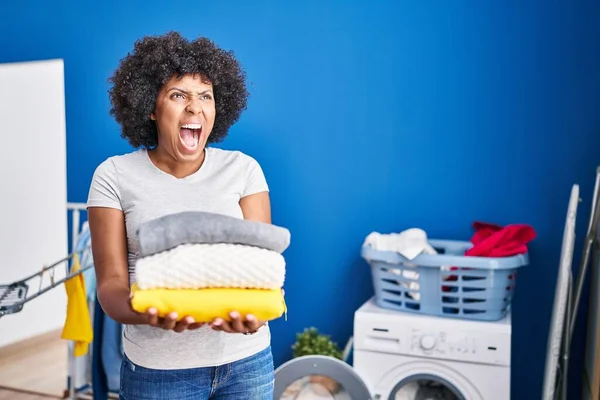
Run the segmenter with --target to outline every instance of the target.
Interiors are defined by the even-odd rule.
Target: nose
[[[202,112],[201,101],[194,96],[195,97],[191,97],[186,107],[186,111],[192,114],[198,114]]]

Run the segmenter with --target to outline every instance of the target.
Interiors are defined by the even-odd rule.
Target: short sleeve
[[[261,192],[270,191],[263,171],[260,165],[253,157],[247,156],[246,171],[246,182],[242,197],[248,196],[257,193]]]
[[[122,210],[121,200],[121,196],[118,184],[118,178],[116,169],[114,163],[111,159],[107,159],[97,167],[94,173],[88,195],[87,207],[107,207]]]

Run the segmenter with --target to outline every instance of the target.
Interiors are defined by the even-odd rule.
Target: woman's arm
[[[243,213],[244,219],[259,221],[271,224],[271,212],[269,192],[265,191],[244,197],[240,201],[240,206]]]
[[[93,256],[97,282],[97,297],[105,313],[114,320],[123,324],[140,324],[147,323],[145,317],[132,310],[129,304],[130,293],[128,271],[126,233],[123,212],[117,209],[100,207],[89,207],[88,212],[88,218],[90,230]]]

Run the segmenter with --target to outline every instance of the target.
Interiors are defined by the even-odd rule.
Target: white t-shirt
[[[136,233],[141,223],[166,215],[186,211],[206,211],[244,218],[239,203],[241,198],[258,192],[269,191],[262,169],[255,159],[241,152],[206,147],[204,163],[196,173],[181,179],[174,177],[155,166],[144,149],[108,158],[97,167],[93,176],[87,203],[88,207],[109,207],[122,210],[125,218],[128,249],[128,262],[130,285],[135,281],[134,267],[139,254]],[[270,332],[267,325],[252,335],[214,331],[206,325],[196,330],[179,333],[145,325],[126,325],[124,331],[124,352],[133,362],[146,368],[163,369],[178,369],[221,365],[250,356],[266,348],[270,343]]]

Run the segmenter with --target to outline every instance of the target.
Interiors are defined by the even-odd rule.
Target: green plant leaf
[[[297,342],[292,345],[293,355],[294,357],[298,357],[308,355],[321,355],[330,356],[341,360],[343,355],[341,350],[337,344],[331,340],[329,335],[322,334],[314,327],[309,327],[304,329],[304,331],[296,335]]]

